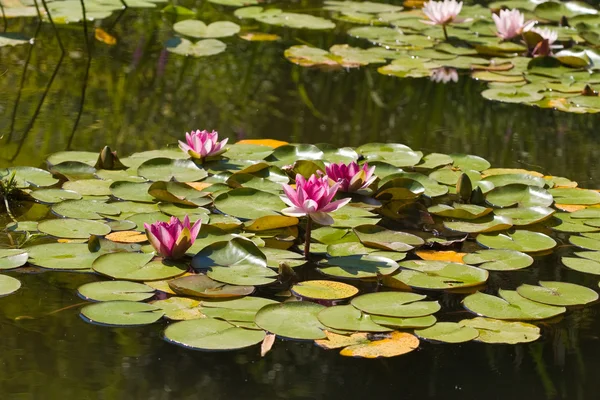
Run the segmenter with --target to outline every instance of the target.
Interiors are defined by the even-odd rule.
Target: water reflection
[[[115,47],[93,40],[92,25],[55,28],[32,20],[9,20],[9,30],[28,32],[36,45],[0,48],[0,166],[40,164],[49,153],[65,149],[98,150],[107,144],[123,153],[160,147],[175,142],[190,129],[214,129],[233,139],[267,137],[290,141],[355,145],[371,141],[395,141],[429,152],[465,152],[481,155],[497,166],[529,168],[568,177],[590,187],[600,187],[598,169],[597,116],[568,114],[482,100],[482,84],[467,78],[448,86],[425,80],[404,80],[383,76],[371,68],[349,71],[306,70],[287,62],[282,56],[284,48],[303,40],[325,49],[342,41],[337,33],[320,34],[266,29],[283,35],[280,43],[252,43],[232,40],[226,53],[206,59],[186,59],[167,53],[162,45],[171,35],[172,18],[150,10],[127,10],[95,24],[118,39]],[[87,274],[11,272],[24,282],[21,291],[0,301],[0,353],[0,393],[11,399],[121,399],[272,398],[291,399],[388,397],[401,398],[476,399],[484,398],[575,399],[594,398],[599,388],[596,372],[600,355],[598,305],[575,311],[556,323],[542,323],[542,340],[528,345],[423,345],[419,351],[395,359],[370,361],[344,358],[307,343],[278,341],[269,355],[261,360],[258,349],[229,353],[192,352],[161,341],[162,325],[129,329],[99,328],[79,320],[75,288],[96,278]],[[486,290],[495,294],[498,288],[513,289],[517,283],[564,279],[596,288],[598,279],[559,267],[558,254],[545,257],[528,270],[493,275]],[[440,295],[440,299],[451,312],[449,318],[465,318],[458,296]],[[202,18],[213,21],[227,15],[221,7],[205,6]]]

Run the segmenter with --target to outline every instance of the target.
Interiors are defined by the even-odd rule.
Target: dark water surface
[[[373,141],[399,142],[425,152],[480,154],[497,167],[522,167],[577,180],[582,187],[600,187],[598,116],[576,115],[487,101],[479,95],[484,85],[463,76],[457,84],[441,85],[425,80],[402,80],[377,74],[376,68],[334,71],[306,70],[283,59],[283,49],[306,41],[322,48],[349,42],[342,30],[326,33],[302,32],[256,25],[256,30],[278,33],[284,38],[278,43],[253,43],[230,37],[226,53],[203,59],[187,59],[164,52],[164,43],[172,34],[173,18],[151,10],[131,10],[88,25],[91,32],[98,25],[119,39],[114,47],[90,40],[91,64],[86,75],[88,58],[81,24],[59,28],[66,52],[63,60],[50,24],[41,24],[34,46],[0,47],[0,167],[15,165],[41,165],[48,154],[64,149],[98,150],[106,143],[123,154],[157,148],[174,142],[190,129],[215,129],[233,141],[240,138],[275,138],[289,141],[354,146]],[[338,399],[371,398],[416,399],[598,399],[600,391],[600,322],[598,305],[571,312],[557,324],[542,323],[542,338],[533,344],[512,346],[471,343],[460,345],[423,344],[417,352],[388,360],[349,359],[311,344],[279,341],[263,360],[257,348],[236,352],[214,353],[194,352],[163,342],[161,336],[164,325],[122,329],[100,327],[84,323],[78,316],[77,286],[97,278],[87,274],[10,272],[24,283],[21,291],[0,300],[0,398],[5,399]],[[526,271],[492,275],[488,287],[491,292],[541,280],[566,280],[597,288],[598,278],[562,268],[558,258],[571,250],[563,249],[540,259]],[[201,20],[230,19],[231,9],[198,2]],[[447,316],[459,320],[468,315],[459,307],[460,296],[441,295],[444,307],[456,310]],[[36,20],[10,20],[9,30],[35,35]],[[293,9],[313,7],[319,1],[289,2]]]

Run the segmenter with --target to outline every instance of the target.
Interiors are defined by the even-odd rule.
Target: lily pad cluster
[[[263,343],[263,354],[273,343],[273,335],[282,339],[309,340],[326,349],[339,349],[342,355],[368,358],[397,356],[417,349],[422,341],[456,343],[474,340],[487,343],[523,343],[538,339],[542,333],[536,321],[551,321],[575,308],[598,301],[597,289],[565,281],[547,281],[510,288],[486,289],[490,276],[536,267],[535,260],[553,251],[560,241],[581,249],[561,259],[566,269],[593,276],[600,274],[600,192],[582,188],[568,179],[520,169],[492,168],[488,160],[469,154],[426,154],[399,143],[369,143],[356,148],[337,148],[324,144],[296,144],[271,140],[247,140],[228,145],[218,156],[193,159],[178,147],[147,151],[120,158],[108,147],[99,154],[68,150],[48,156],[48,168],[17,167],[0,170],[0,176],[11,177],[23,201],[15,220],[6,227],[13,237],[27,236],[26,247],[0,250],[0,269],[5,272],[25,266],[93,274],[97,279],[78,288],[78,295],[91,302],[80,310],[82,318],[90,323],[112,326],[136,326],[170,321],[164,332],[166,341],[188,348],[207,350],[233,350]],[[337,199],[348,198],[351,202],[331,213],[332,225],[313,225],[308,259],[304,256],[306,219],[283,215],[282,184],[293,184],[299,175],[325,174],[330,163],[368,163],[377,178],[353,193],[337,192]],[[199,235],[183,257],[174,260],[157,256],[145,233],[144,225],[186,216],[202,223]],[[456,320],[440,299],[445,292],[462,297],[462,306],[475,317]],[[1,274],[0,295],[17,292],[21,283],[12,276]]]

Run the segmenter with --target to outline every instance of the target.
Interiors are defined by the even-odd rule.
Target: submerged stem
[[[304,256],[306,260],[308,260],[310,255],[310,245],[311,237],[312,221],[309,215],[307,218],[305,237]]]

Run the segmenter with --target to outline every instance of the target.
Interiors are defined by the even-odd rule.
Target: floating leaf
[[[495,207],[509,207],[517,204],[520,207],[533,207],[537,206],[548,207],[554,202],[553,195],[544,189],[538,187],[519,184],[512,184],[496,188],[495,188],[486,195],[486,202]]]
[[[114,301],[118,300],[139,301],[145,300],[153,296],[155,291],[152,287],[139,283],[124,281],[101,281],[97,282],[94,282],[83,285],[78,288],[78,293],[83,299],[94,301]]]
[[[548,191],[553,196],[556,203],[563,204],[571,204],[594,205],[600,203],[600,193],[595,191],[585,189],[575,188],[555,188]]]
[[[291,288],[291,291],[297,295],[303,298],[322,300],[342,300],[352,297],[358,293],[358,289],[356,287],[341,282],[322,280],[309,280],[298,283]]]
[[[409,286],[426,289],[448,289],[475,286],[482,284],[487,280],[489,274],[486,270],[462,264],[438,261],[430,261],[414,260],[400,263],[400,267],[407,268],[394,275],[385,278],[384,283],[388,284],[387,278],[392,282],[397,281]]]
[[[330,328],[351,331],[378,332],[389,332],[391,329],[377,324],[373,322],[368,314],[364,314],[359,310],[350,305],[346,305],[344,306],[335,306],[326,308],[318,313],[317,317],[321,323]]]
[[[239,328],[227,322],[211,318],[205,318],[179,322],[169,325],[165,331],[165,339],[169,342],[188,348],[216,351],[217,350],[233,350],[248,347],[262,342],[265,337],[265,332],[261,330],[254,330]]]
[[[518,287],[517,291],[520,295],[533,301],[545,304],[560,306],[571,306],[587,304],[598,300],[598,293],[593,290],[586,287],[570,283],[564,282],[540,281],[538,286],[524,284]]]
[[[419,345],[419,341],[417,337],[411,334],[404,332],[400,332],[394,331],[379,340],[371,341],[367,343],[352,345],[340,351],[340,355],[354,357],[369,358],[392,357],[402,355],[417,349]]]
[[[323,339],[327,337],[323,331],[325,328],[317,318],[317,314],[326,307],[314,303],[304,302],[291,302],[285,303],[268,305],[260,309],[257,314],[255,320],[256,324],[262,328],[281,337],[294,339],[307,340]]]
[[[473,220],[484,216],[492,212],[492,208],[469,204],[462,204],[454,203],[452,206],[443,204],[439,204],[428,208],[427,212],[437,215],[450,218]]]
[[[203,21],[189,19],[180,21],[174,24],[173,29],[178,33],[185,36],[196,38],[219,38],[232,36],[236,34],[240,31],[240,26],[232,22],[226,21],[219,21],[206,25]]]
[[[488,318],[476,317],[478,318],[463,320],[458,323],[462,326],[471,327],[479,330],[479,337],[475,340],[486,343],[503,343],[508,344],[527,343],[537,340],[540,336],[540,329],[534,325],[520,322],[512,322],[497,320]]]
[[[544,221],[550,218],[556,211],[548,207],[536,206],[538,207],[522,207],[501,209],[495,211],[495,214],[499,216],[510,218],[514,226],[525,226],[530,225]]]
[[[267,216],[280,215],[280,211],[286,207],[286,206],[277,195],[271,193],[249,188],[240,188],[231,190],[216,197],[214,203],[216,208],[226,214],[240,218],[255,219]]]
[[[77,219],[51,219],[38,223],[38,231],[57,237],[72,239],[86,239],[93,235],[102,236],[108,234],[111,230],[109,226],[101,222],[91,220]]]
[[[159,280],[171,278],[181,275],[186,272],[187,266],[181,263],[177,263],[164,260],[157,260],[153,261],[154,254],[132,253],[113,253],[103,255],[95,260],[92,267],[95,271],[104,275],[117,279],[136,281],[146,281]]]
[[[561,260],[564,265],[571,269],[581,272],[593,274],[600,275],[600,262],[594,260],[586,259],[571,257],[562,257]]]
[[[463,261],[468,264],[480,264],[479,267],[487,270],[498,271],[506,271],[522,269],[532,265],[534,261],[532,257],[522,252],[511,250],[481,250],[468,254],[463,257]]]
[[[0,270],[3,270],[17,268],[23,265],[27,262],[28,258],[28,254],[25,250],[19,249],[0,249]]]
[[[362,295],[355,298],[350,302],[353,306],[367,313],[385,316],[406,318],[413,317],[420,317],[430,315],[442,309],[437,301],[422,301],[426,296],[412,293],[394,292],[380,292]]]
[[[88,244],[68,243],[49,243],[27,247],[26,250],[29,255],[28,263],[49,269],[72,270],[81,270],[90,269],[94,260],[102,254],[101,252],[91,253],[88,248]]]
[[[0,296],[5,296],[13,293],[18,290],[21,286],[21,282],[15,278],[5,275],[0,275]]]
[[[512,227],[512,219],[507,217],[494,215],[488,215],[477,219],[466,221],[457,221],[453,222],[449,221],[444,221],[444,227],[451,230],[460,232],[469,233],[491,232],[496,231],[505,230]]]
[[[496,319],[519,320],[537,320],[551,318],[561,314],[567,310],[563,307],[556,307],[538,303],[521,296],[515,291],[501,290],[499,292],[501,298],[479,292],[467,296],[463,301],[464,307],[470,311],[478,315]]]
[[[424,244],[424,240],[417,236],[404,232],[392,231],[376,225],[362,225],[354,228],[353,230],[363,244],[369,246],[385,250],[400,251],[408,251],[420,245]]]
[[[169,52],[185,56],[198,57],[205,57],[215,55],[221,53],[226,50],[226,44],[216,39],[206,39],[193,43],[184,38],[172,38],[167,41],[166,47]]]
[[[207,177],[207,172],[203,169],[199,168],[192,160],[176,160],[169,158],[155,158],[143,162],[138,168],[138,175],[152,181],[166,181],[175,180],[181,182],[191,182],[200,180]]]
[[[479,244],[484,247],[494,249],[500,249],[513,250],[527,253],[534,252],[539,252],[551,249],[556,246],[556,241],[543,233],[520,230],[514,231],[516,232],[503,234],[493,233],[479,234],[476,239]]]
[[[90,322],[98,324],[113,326],[135,326],[151,324],[161,319],[164,313],[161,309],[153,305],[134,301],[108,301],[91,304],[86,306],[81,309],[81,315]]]
[[[461,343],[473,340],[479,336],[479,332],[474,328],[466,326],[461,326],[460,324],[452,322],[437,322],[436,324],[428,328],[424,329],[415,330],[415,334],[422,339],[440,342],[451,343]]]
[[[175,293],[180,295],[207,298],[226,298],[246,296],[251,294],[255,291],[253,286],[234,286],[215,281],[204,275],[189,275],[169,281],[168,285]]]
[[[391,317],[375,315],[371,315],[371,320],[375,323],[383,326],[398,329],[425,328],[431,326],[436,323],[436,318],[432,315],[422,317],[406,318]]]
[[[352,255],[354,256],[333,257],[327,260],[322,261],[319,265],[319,270],[326,275],[342,278],[358,279],[376,277],[380,275],[389,275],[398,269],[398,264],[394,261],[388,258],[368,255]]]

